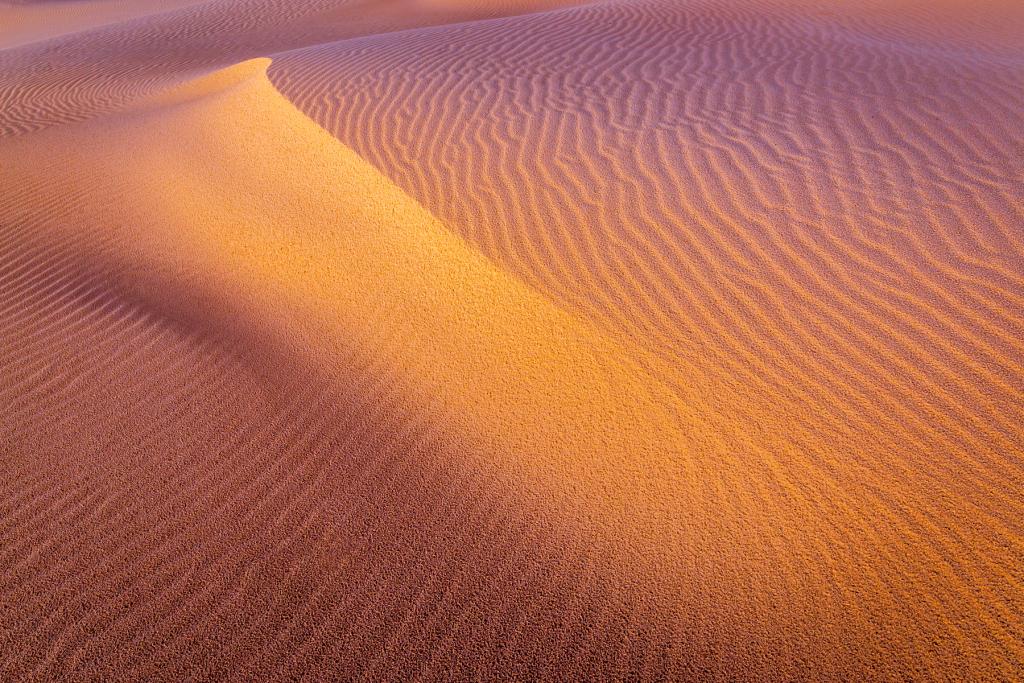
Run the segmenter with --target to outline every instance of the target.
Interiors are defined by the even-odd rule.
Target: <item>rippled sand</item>
[[[509,0],[0,0],[0,680],[1018,680],[1024,673],[1024,4],[959,0]]]

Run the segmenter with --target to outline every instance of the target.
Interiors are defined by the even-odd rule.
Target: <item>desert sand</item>
[[[10,0],[0,3],[0,681],[290,680],[1020,680],[1024,670],[1024,3],[957,0],[509,0]]]

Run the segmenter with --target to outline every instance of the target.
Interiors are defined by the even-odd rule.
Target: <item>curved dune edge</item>
[[[427,412],[454,441],[452,467],[499,480],[521,508],[546,510],[559,534],[595,549],[587,563],[597,568],[608,605],[630,605],[625,613],[652,629],[651,644],[628,647],[633,656],[665,651],[667,671],[707,670],[787,678],[810,656],[822,657],[818,672],[861,671],[877,653],[859,644],[858,622],[822,615],[834,605],[814,605],[831,581],[848,581],[841,568],[789,584],[792,560],[778,561],[784,542],[792,559],[813,551],[818,541],[801,533],[800,509],[789,509],[786,493],[743,468],[754,465],[731,446],[744,441],[745,426],[708,412],[702,386],[668,390],[651,371],[670,371],[565,312],[491,264],[368,164],[298,112],[265,78],[269,60],[252,60],[192,81],[119,115],[9,141],[4,148],[11,172],[46,206],[49,192],[83,197],[70,214],[50,216],[50,239],[75,242],[81,263],[132,301],[183,327],[237,347],[271,395],[295,391],[289,375],[317,377],[343,392],[348,376],[336,361],[360,353],[410,379],[401,389],[407,412]]]
[[[113,183],[96,197],[111,196],[118,190],[134,199],[132,207],[84,206],[79,229],[119,223],[127,228],[118,241],[101,232],[93,243],[131,244],[128,259],[114,251],[95,254],[115,273],[129,273],[125,286],[138,289],[135,294],[195,324],[212,309],[218,311],[213,324],[263,325],[261,333],[328,376],[334,356],[353,339],[365,340],[420,381],[423,400],[442,404],[454,432],[481,435],[498,466],[523,474],[541,488],[550,484],[575,505],[589,501],[623,526],[644,525],[653,519],[625,513],[639,502],[676,493],[686,470],[677,453],[686,452],[700,418],[631,360],[627,350],[494,267],[372,167],[298,112],[264,77],[269,60],[258,58],[183,84],[106,123],[118,131],[108,139],[85,129],[73,131],[77,141],[85,135],[101,154],[75,150],[87,165],[68,168],[65,187],[79,178],[108,178]],[[206,301],[197,312],[189,301],[175,302],[162,289],[184,281]],[[30,178],[35,169],[13,165],[11,172]],[[36,140],[30,148],[55,148]]]
[[[689,580],[682,567],[719,545],[705,526],[718,515],[682,452],[698,458],[701,439],[713,439],[701,428],[698,415],[632,360],[630,352],[494,267],[360,158],[298,112],[266,79],[267,59],[252,60],[185,83],[121,114],[5,142],[4,182],[17,178],[44,206],[66,194],[82,198],[68,214],[47,216],[49,235],[36,234],[41,243],[75,243],[80,267],[103,279],[129,300],[204,337],[232,339],[272,392],[294,390],[286,375],[303,371],[337,385],[347,377],[336,373],[336,359],[351,356],[353,347],[413,379],[403,398],[428,409],[461,445],[462,467],[501,478],[523,499],[558,512],[569,535],[583,534],[611,554],[600,563],[629,563],[616,583],[655,595],[655,602],[674,612],[680,580]]]
[[[14,627],[0,642],[13,657],[0,660],[3,675],[34,678],[39,672],[172,680],[219,672],[284,679],[309,666],[398,677],[470,666],[485,672],[607,673],[641,655],[655,671],[683,671],[673,607],[647,583],[665,568],[636,551],[654,550],[642,516],[617,518],[627,500],[646,493],[644,474],[628,483],[608,444],[624,445],[614,422],[650,410],[637,445],[678,434],[665,412],[643,397],[622,416],[609,389],[631,391],[629,366],[618,367],[617,347],[490,266],[375,171],[288,105],[264,77],[267,60],[255,60],[197,79],[121,115],[4,142],[2,182],[18,181],[19,192],[0,203],[5,232],[3,285],[25,283],[3,329],[17,348],[0,348],[15,385],[3,389],[27,404],[0,420],[19,446],[11,453],[12,487],[0,500],[12,516],[0,529],[15,539],[0,559]],[[630,552],[629,581],[615,577],[599,550],[648,538]],[[591,410],[593,434],[570,433],[568,414]],[[609,642],[585,656],[596,642],[650,639],[620,655]],[[368,483],[345,495],[353,470],[369,470]],[[559,460],[558,437],[571,449],[589,460]],[[39,367],[60,368],[58,387],[39,377]],[[460,492],[435,481],[437,477],[470,487]],[[383,516],[369,542],[362,529]],[[70,606],[47,614],[58,595]]]
[[[651,375],[682,391],[713,438],[679,455],[697,470],[696,499],[718,516],[707,527],[734,560],[711,584],[753,586],[708,611],[734,610],[750,628],[732,635],[734,642],[777,640],[773,659],[814,629],[837,660],[859,661],[879,678],[1018,677],[1024,666],[1022,471],[1024,371],[1020,164],[1021,65],[978,39],[999,20],[970,4],[942,3],[949,12],[930,14],[933,3],[874,3],[877,14],[840,2],[808,15],[810,2],[636,1],[592,4],[577,10],[328,44],[275,57],[270,80],[301,110],[363,156],[491,259],[569,310],[595,321],[632,351],[644,346],[663,362],[634,353]],[[750,613],[789,613],[797,624],[761,633]],[[1022,6],[1001,3],[1013,20]]]
[[[267,60],[255,60],[198,79],[114,117],[3,142],[5,184],[15,179],[40,195],[82,197],[67,215],[47,218],[52,240],[79,242],[84,262],[150,308],[180,324],[281,351],[247,354],[261,376],[273,378],[284,358],[332,381],[334,362],[355,344],[411,376],[407,400],[429,406],[457,441],[465,467],[496,472],[517,494],[558,510],[559,523],[600,543],[608,562],[620,563],[619,583],[656,586],[661,583],[680,620],[698,624],[678,647],[715,650],[697,668],[787,677],[801,664],[825,672],[913,669],[913,626],[884,606],[864,605],[862,614],[832,615],[899,566],[880,549],[882,578],[848,576],[842,561],[810,574],[787,566],[819,566],[818,552],[837,552],[805,532],[817,524],[800,505],[787,505],[792,492],[771,482],[742,481],[744,461],[730,446],[754,439],[745,426],[702,406],[709,387],[675,382],[671,392],[653,376],[665,367],[566,313],[477,254],[366,162],[299,113],[266,79]],[[931,664],[978,672],[986,662],[983,648],[958,661],[956,649],[944,643]],[[931,580],[957,594],[963,580],[942,568]],[[856,519],[856,500],[834,500],[836,518]],[[869,640],[887,630],[894,636],[888,651]],[[879,618],[898,619],[875,632],[859,628]],[[937,624],[931,628],[959,642],[970,637]],[[1006,636],[1004,668],[1020,653]],[[834,589],[850,593],[823,605],[813,604]],[[732,660],[715,647],[732,645]]]

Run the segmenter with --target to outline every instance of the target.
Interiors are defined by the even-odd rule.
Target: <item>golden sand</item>
[[[1012,31],[1024,15],[1013,3],[811,3],[800,0],[660,2],[226,2],[130,3],[0,3],[0,117],[0,679],[19,680],[408,679],[767,680],[1013,679],[1024,675],[1024,259],[1024,43]]]

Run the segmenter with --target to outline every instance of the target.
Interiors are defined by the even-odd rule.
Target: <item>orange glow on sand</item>
[[[1024,50],[1024,6],[1014,3],[765,0],[457,1],[0,1],[0,680],[1013,680],[1024,676]]]

